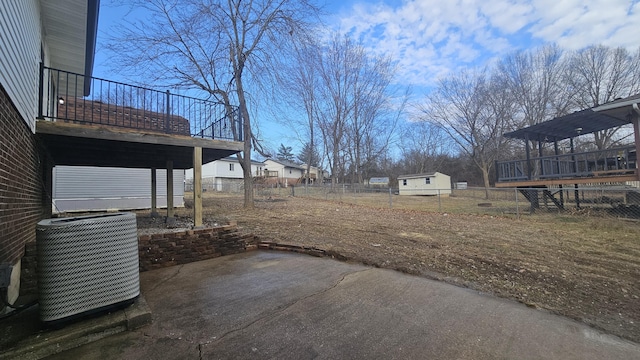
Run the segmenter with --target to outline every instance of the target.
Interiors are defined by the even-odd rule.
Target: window
[[[425,180],[425,184],[430,184],[430,179],[428,176]]]
[[[232,163],[230,164],[229,165],[229,171],[234,171],[234,164]]]
[[[408,180],[404,179],[401,181],[403,182],[403,186],[406,186],[407,185],[407,181]]]

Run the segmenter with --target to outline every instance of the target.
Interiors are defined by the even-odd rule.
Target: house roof
[[[398,179],[420,178],[427,177],[435,177],[437,173],[438,174],[449,176],[438,172],[428,172],[430,173],[412,174],[399,176]]]
[[[633,105],[640,102],[640,94],[616,100],[596,107],[574,112],[574,113],[559,117],[537,124],[511,132],[503,134],[504,137],[526,140],[545,142],[553,142],[575,137],[625,125],[631,123],[631,117],[629,116],[633,110]]]
[[[637,107],[640,102],[640,94],[638,94],[625,98],[616,100],[593,108],[595,112],[607,115],[618,119],[622,121],[629,121],[630,117],[634,110],[634,105]]]
[[[228,161],[232,162],[239,163],[239,162],[238,158],[234,155],[219,159],[221,160]],[[264,163],[253,159],[251,161],[252,164],[259,165],[264,165]]]
[[[287,161],[275,159],[268,159],[264,161],[271,161],[282,165],[286,167],[294,168],[299,169],[304,169],[302,170],[306,169],[300,165]]]
[[[80,98],[67,97],[62,105],[56,102],[58,118],[66,120],[79,121],[84,123],[99,124],[105,126],[111,126],[142,130],[146,132],[156,132],[167,133],[167,124],[171,133],[174,134],[190,136],[190,127],[189,120],[183,117],[175,115],[170,115],[167,123],[165,119],[166,114],[127,106],[119,106],[95,100],[88,100]]]

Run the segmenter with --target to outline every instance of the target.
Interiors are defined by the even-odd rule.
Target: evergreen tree
[[[302,163],[317,167],[320,159],[319,153],[318,153],[317,149],[311,147],[311,142],[306,142],[303,147],[299,154],[297,155],[297,159]]]
[[[294,156],[292,152],[292,147],[289,147],[285,146],[281,143],[276,155],[277,160],[292,162],[294,161]]]

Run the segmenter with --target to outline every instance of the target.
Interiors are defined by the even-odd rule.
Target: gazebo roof
[[[579,111],[547,121],[504,134],[505,137],[534,141],[547,142],[552,142],[575,137],[586,134],[621,126],[630,123],[630,119],[626,118],[622,119],[604,114],[596,112],[592,109],[587,109]]]
[[[612,128],[617,127],[631,123],[631,114],[634,106],[640,102],[640,93],[626,98],[617,99],[608,103],[562,116],[534,125],[504,134],[505,137],[542,142],[552,142],[557,141]]]

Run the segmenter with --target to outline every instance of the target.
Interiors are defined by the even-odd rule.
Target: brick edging
[[[265,250],[285,251],[306,254],[318,257],[329,257],[344,261],[350,260],[346,257],[333,251],[330,251],[308,246],[304,246],[285,244],[278,243],[270,241],[261,241],[257,243],[257,248]]]

